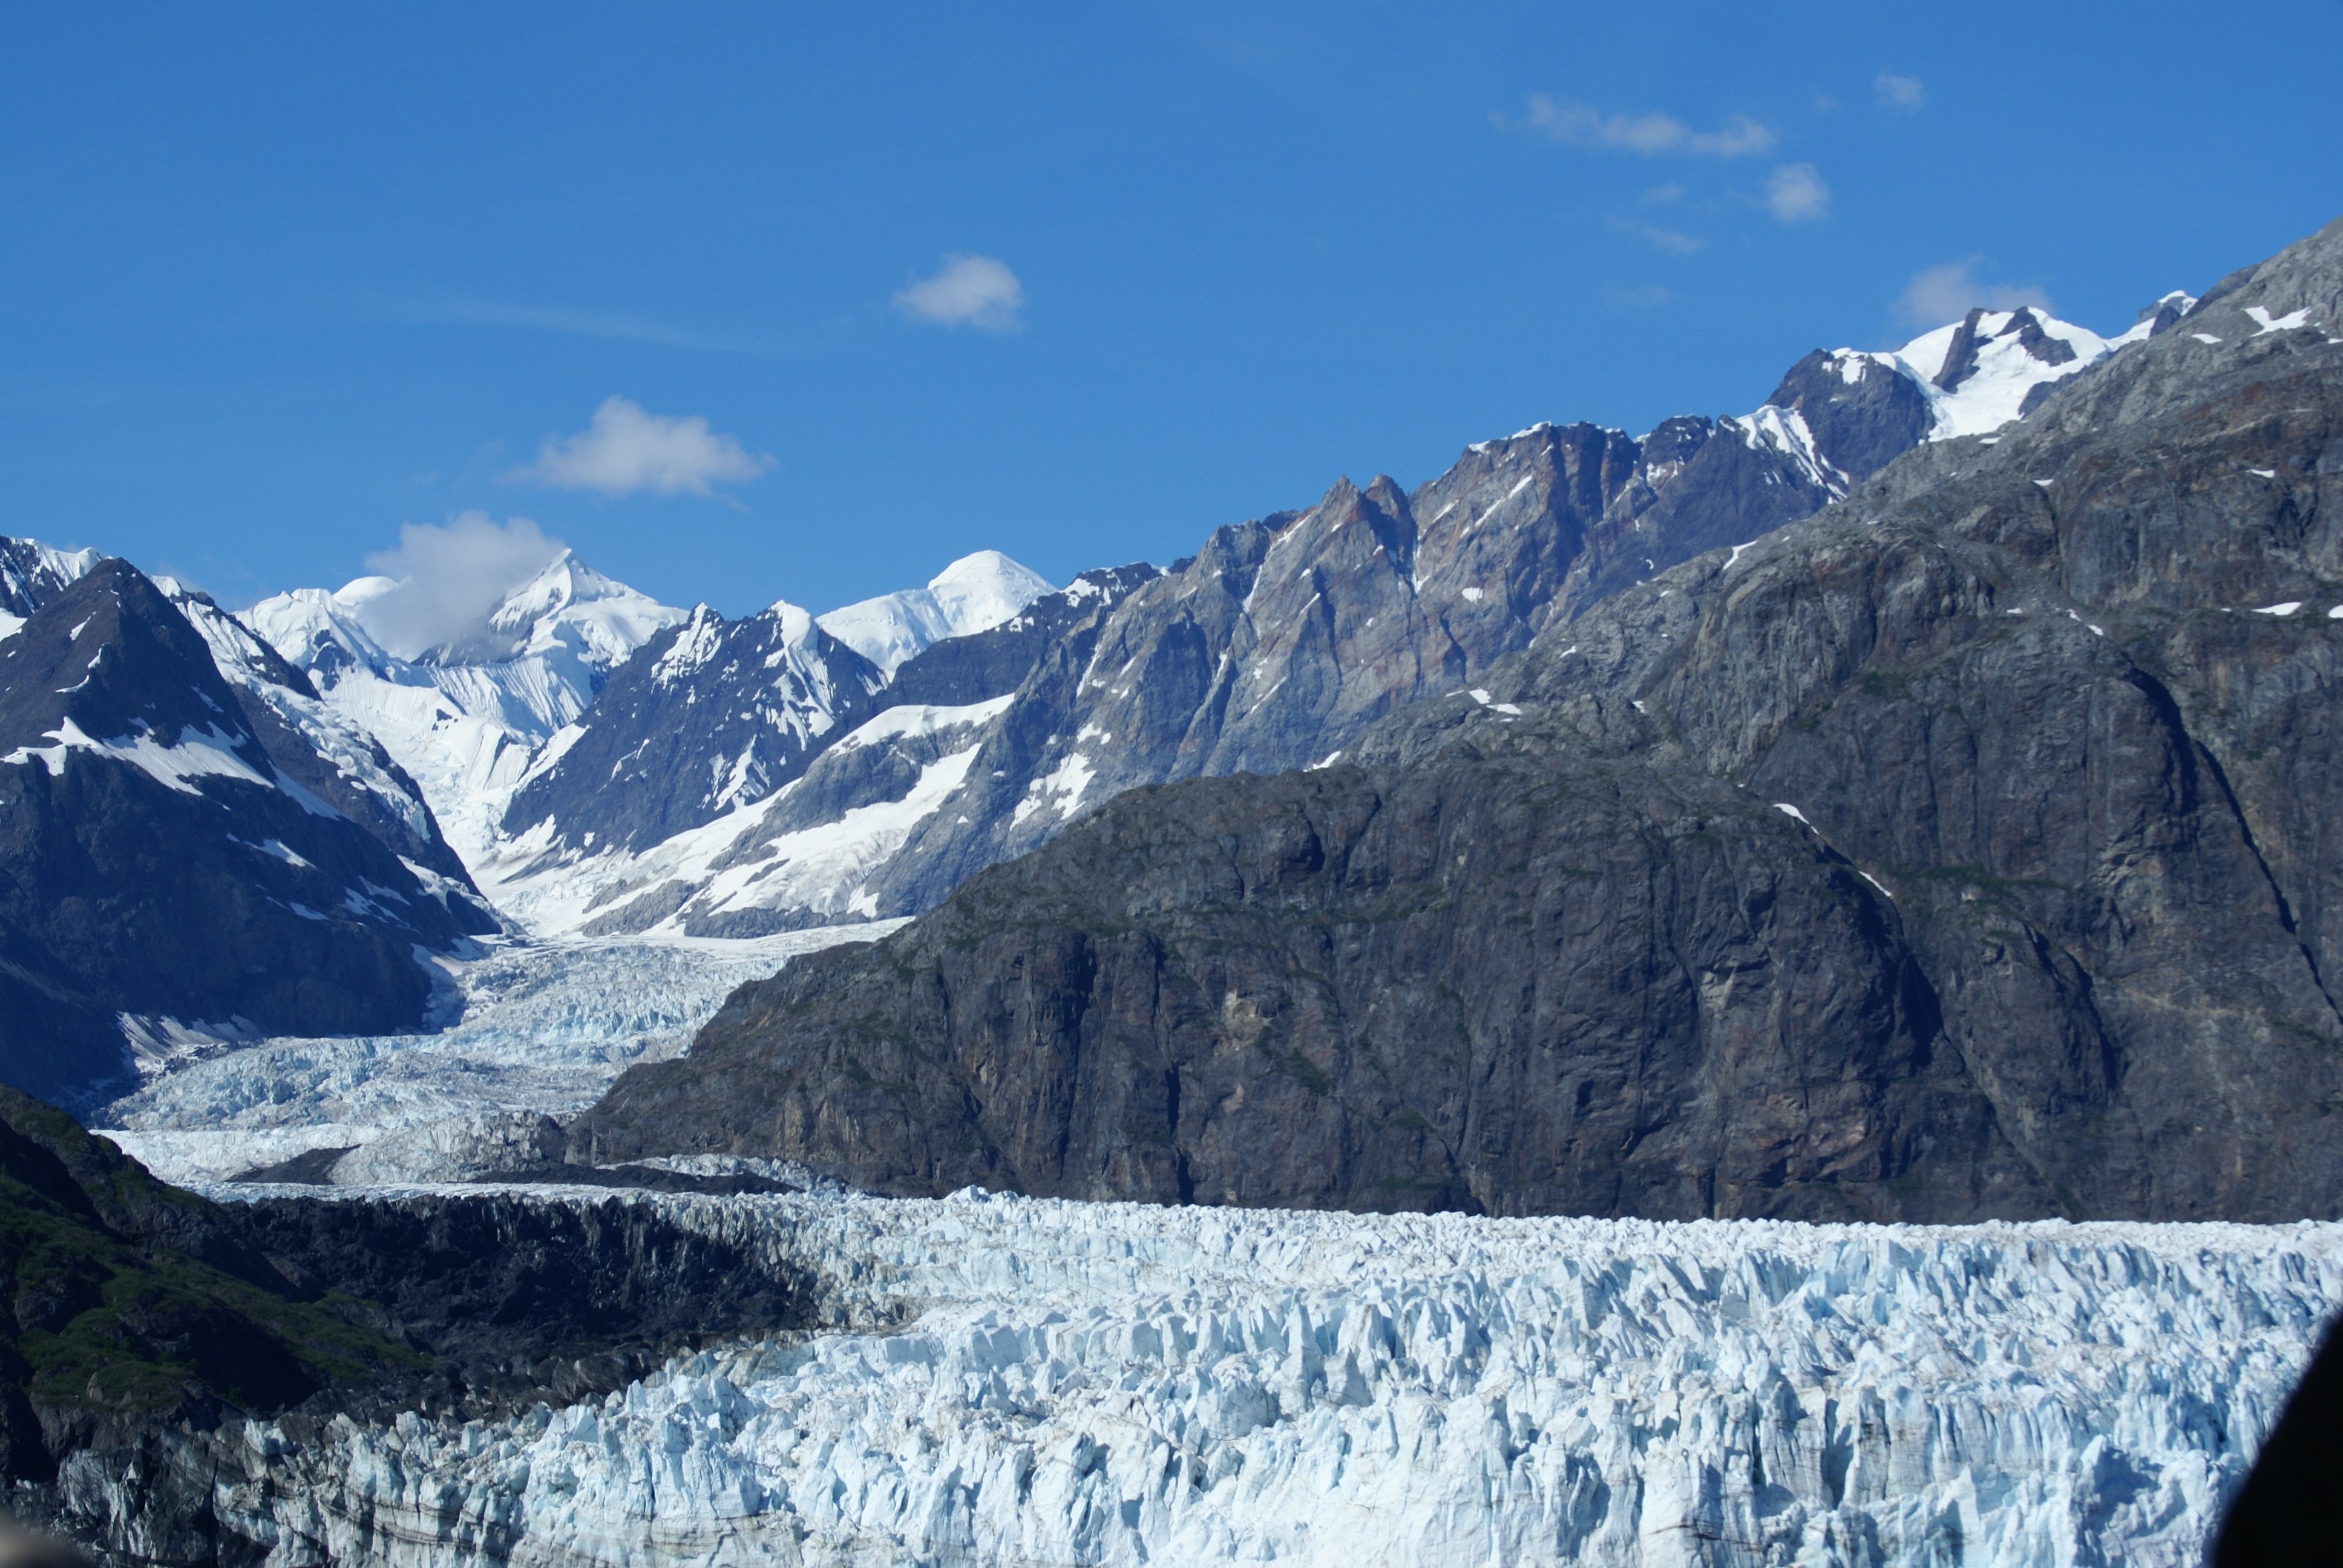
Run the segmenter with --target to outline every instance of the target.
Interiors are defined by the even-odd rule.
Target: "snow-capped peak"
[[[484,628],[423,655],[426,661],[438,663],[492,663],[532,654],[568,651],[591,668],[608,671],[665,628],[683,620],[687,612],[667,606],[589,568],[566,548],[533,578],[507,595],[489,614]]]
[[[982,550],[951,562],[924,588],[904,590],[845,606],[816,618],[822,628],[891,675],[901,664],[935,642],[985,630],[1011,619],[1038,598],[1055,591],[1054,585],[998,551]]]
[[[243,610],[238,618],[287,661],[311,673],[322,688],[330,688],[352,668],[380,672],[395,661],[357,618],[356,600],[321,588],[302,588],[269,597]]]
[[[1929,439],[1989,433],[2020,417],[2026,397],[2036,387],[2077,373],[2112,352],[2114,345],[2097,334],[2028,307],[2003,312],[1973,309],[1964,319],[1920,336],[1894,352],[1892,359],[1927,391],[1936,417]]]

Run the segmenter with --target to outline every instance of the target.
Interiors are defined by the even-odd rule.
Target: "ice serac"
[[[207,640],[155,585],[124,561],[102,560],[46,598],[0,648],[0,1076],[25,1090],[75,1104],[128,1086],[133,1048],[169,1051],[186,1036],[332,1032],[419,1023],[430,991],[416,948],[446,950],[489,923],[458,878],[411,864],[357,817],[395,818],[397,790],[387,775],[351,777],[303,733],[300,688],[288,688],[281,707],[223,678]],[[427,849],[419,827],[405,841]]]
[[[210,1476],[222,1540],[252,1541],[289,1568],[298,1552],[383,1565],[659,1562],[1011,1565],[1262,1563],[1443,1568],[1495,1562],[1847,1567],[1964,1561],[2194,1565],[2343,1288],[2335,1228],[1995,1226],[1966,1230],[1351,1217],[960,1198],[950,1201],[644,1197],[667,1228],[806,1280],[824,1332],[681,1356],[608,1397],[484,1420],[251,1423]]]
[[[2334,693],[2343,681],[2343,345],[2321,314],[2343,276],[2343,230],[2329,231],[2206,297],[2182,327],[2125,347],[1996,436],[1934,441],[1882,468],[1814,518],[1631,585],[1457,686],[1365,729],[1331,768],[1273,778],[1234,776],[1107,799],[1036,854],[965,883],[928,917],[871,948],[815,958],[737,996],[683,1060],[632,1070],[572,1131],[593,1157],[713,1151],[792,1158],[891,1191],[936,1193],[971,1181],[1055,1194],[1345,1207],[1956,1221],[1996,1216],[2291,1220],[2343,1204],[2343,1012]],[[1335,510],[1348,530],[1396,514],[1364,493]],[[1258,605],[1281,570],[1267,541],[1243,592]]]
[[[998,551],[984,550],[951,562],[923,588],[898,591],[832,610],[816,618],[824,629],[891,677],[900,665],[936,642],[986,630],[1012,619],[1034,600],[1056,591],[1048,581]]]

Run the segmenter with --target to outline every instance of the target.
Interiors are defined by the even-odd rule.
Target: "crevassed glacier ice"
[[[426,1165],[385,1173],[417,1178],[452,1145],[494,1139],[515,1114],[568,1116],[592,1103],[627,1066],[679,1053],[736,985],[771,974],[795,955],[844,941],[877,940],[903,922],[883,921],[740,940],[644,940],[548,941],[497,947],[473,961],[438,960],[448,974],[453,1022],[440,1033],[271,1040],[181,1066],[98,1111],[92,1123],[166,1181],[217,1181],[317,1148],[403,1147]]]
[[[1992,1225],[1946,1229],[1368,1216],[1148,1208],[963,1196],[951,1200],[645,1197],[684,1223],[747,1238],[815,1273],[838,1331],[682,1359],[606,1401],[485,1425],[337,1423],[307,1446],[255,1424],[245,1479],[221,1478],[221,1503],[281,1562],[912,1564],[1647,1564],[2192,1563],[2343,1290],[2343,1226]],[[617,1201],[541,1189],[546,1202]]]

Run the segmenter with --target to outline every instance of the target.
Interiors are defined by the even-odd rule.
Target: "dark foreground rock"
[[[573,1159],[703,1151],[787,1158],[889,1192],[938,1192],[972,1181],[1039,1193],[1241,1203],[1948,1221],[2016,1215],[2281,1220],[2343,1213],[2343,736],[2331,717],[2342,663],[2343,412],[2343,224],[2215,288],[2189,321],[2062,386],[2024,425],[1907,455],[1813,520],[1634,585],[1485,672],[1475,689],[1392,716],[1324,771],[1192,783],[1118,799],[1037,855],[972,879],[932,915],[880,944],[820,954],[734,996],[686,1059],[632,1069],[572,1131]]]
[[[2343,1562],[2343,1513],[2335,1507],[2334,1479],[2343,1473],[2343,1334],[2331,1328],[2256,1462],[2246,1483],[2225,1513],[2211,1559],[2212,1568],[2284,1568]]]
[[[0,1089],[0,1478],[10,1481],[9,1511],[84,1543],[109,1562],[206,1563],[237,1559],[253,1548],[216,1514],[213,1481],[244,1442],[243,1416],[269,1416],[294,1442],[337,1417],[417,1411],[459,1419],[597,1396],[645,1375],[675,1352],[709,1342],[796,1329],[812,1322],[811,1292],[795,1271],[749,1244],[686,1230],[637,1193],[590,1194],[556,1202],[496,1191],[372,1201],[281,1195],[224,1207],[163,1183],[54,1108]]]

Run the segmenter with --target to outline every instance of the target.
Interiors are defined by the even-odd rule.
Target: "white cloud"
[[[613,395],[596,409],[587,430],[563,439],[547,438],[535,463],[512,476],[558,488],[595,490],[612,497],[640,492],[710,496],[715,483],[752,479],[774,465],[771,457],[748,452],[734,437],[712,431],[705,417],[668,417],[650,414],[630,400]]]
[[[1776,166],[1768,177],[1765,199],[1769,211],[1779,222],[1789,223],[1815,220],[1827,216],[1831,194],[1813,164],[1800,163]]]
[[[1924,106],[1926,96],[1924,85],[1916,77],[1897,74],[1883,68],[1875,78],[1875,95],[1882,107],[1899,112],[1915,112]]]
[[[986,331],[1005,332],[1019,329],[1024,297],[1021,283],[1005,264],[990,256],[953,254],[946,256],[941,269],[932,276],[911,284],[893,297],[896,307],[911,317],[950,327],[972,326]]]
[[[1985,283],[1973,276],[1971,269],[1980,258],[1974,256],[1925,269],[1913,276],[1896,303],[1897,313],[1911,326],[1932,328],[1957,319],[1976,306],[1997,311],[2028,307],[2048,312],[2050,298],[2037,286]]]
[[[1659,112],[1604,115],[1585,103],[1534,94],[1521,125],[1558,143],[1649,156],[1694,155],[1728,158],[1767,154],[1777,143],[1774,131],[1746,116],[1731,116],[1715,131],[1697,131],[1671,115]]]
[[[408,658],[485,629],[487,617],[508,593],[528,581],[563,552],[561,541],[545,535],[532,520],[517,517],[500,524],[478,510],[458,513],[443,525],[405,524],[397,548],[368,555],[367,566],[396,582],[356,605],[355,612],[369,632],[391,652]]]

